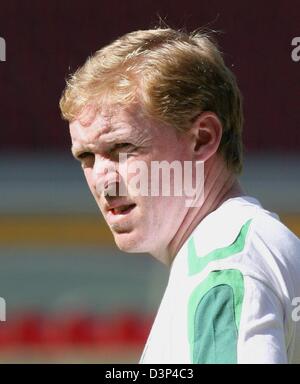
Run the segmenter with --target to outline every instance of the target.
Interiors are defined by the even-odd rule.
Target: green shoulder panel
[[[252,219],[250,219],[243,225],[239,233],[236,238],[232,244],[226,247],[220,248],[213,251],[202,257],[198,257],[193,236],[191,238],[188,242],[188,267],[189,275],[193,275],[200,272],[212,261],[223,259],[238,253],[244,249],[246,237],[251,223]]]
[[[205,280],[195,288],[190,297],[188,305],[188,332],[191,362],[196,364],[207,363],[237,363],[237,350],[238,332],[242,306],[244,295],[244,287],[243,274],[238,270],[230,269],[211,272]]]

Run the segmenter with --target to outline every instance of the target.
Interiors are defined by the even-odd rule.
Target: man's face
[[[168,246],[179,228],[187,212],[185,201],[185,196],[160,196],[151,196],[151,162],[156,161],[166,161],[170,163],[176,160],[181,162],[192,159],[191,145],[187,135],[178,135],[174,128],[151,121],[145,118],[137,107],[133,107],[126,109],[116,106],[106,106],[96,113],[88,109],[76,120],[70,124],[70,131],[72,142],[72,152],[81,162],[88,185],[101,211],[113,234],[118,247],[124,251],[157,253]],[[137,195],[132,186],[133,179],[137,174],[128,174],[128,170],[141,161],[148,167],[148,174],[139,174],[148,181],[149,191],[148,196]],[[121,185],[126,191],[126,196],[120,196]],[[125,153],[124,160],[119,162],[119,153]]]

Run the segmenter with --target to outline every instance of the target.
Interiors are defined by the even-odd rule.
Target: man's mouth
[[[113,208],[109,210],[113,215],[124,215],[130,212],[136,205],[137,204],[130,204],[128,205],[124,205]]]

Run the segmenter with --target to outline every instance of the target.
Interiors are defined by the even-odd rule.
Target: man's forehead
[[[81,113],[77,119],[70,123],[70,132],[74,148],[82,144],[83,145],[94,142],[95,140],[99,141],[102,137],[107,142],[113,141],[118,137],[125,137],[128,135],[132,136],[140,134],[139,128],[145,128],[145,123],[141,124],[142,115],[138,109],[116,107],[107,107],[96,110],[95,108],[88,107]]]
[[[84,109],[74,121],[70,124],[70,128],[75,131],[82,131],[87,134],[98,132],[105,133],[110,131],[112,127],[113,112],[109,110],[98,110],[92,106],[88,106],[84,108]]]

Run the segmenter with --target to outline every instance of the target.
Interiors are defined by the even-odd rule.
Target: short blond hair
[[[219,50],[209,34],[200,32],[189,33],[168,28],[158,28],[132,32],[125,35],[98,51],[91,57],[67,80],[67,84],[60,101],[60,106],[63,118],[69,121],[74,120],[87,105],[91,104],[100,107],[103,100],[108,98],[109,102],[124,105],[137,102],[148,116],[162,121],[173,126],[180,131],[188,130],[195,118],[203,111],[213,111],[219,118],[223,127],[222,137],[219,150],[223,155],[230,169],[239,174],[242,168],[242,135],[243,117],[241,95],[234,76],[226,66]]]

